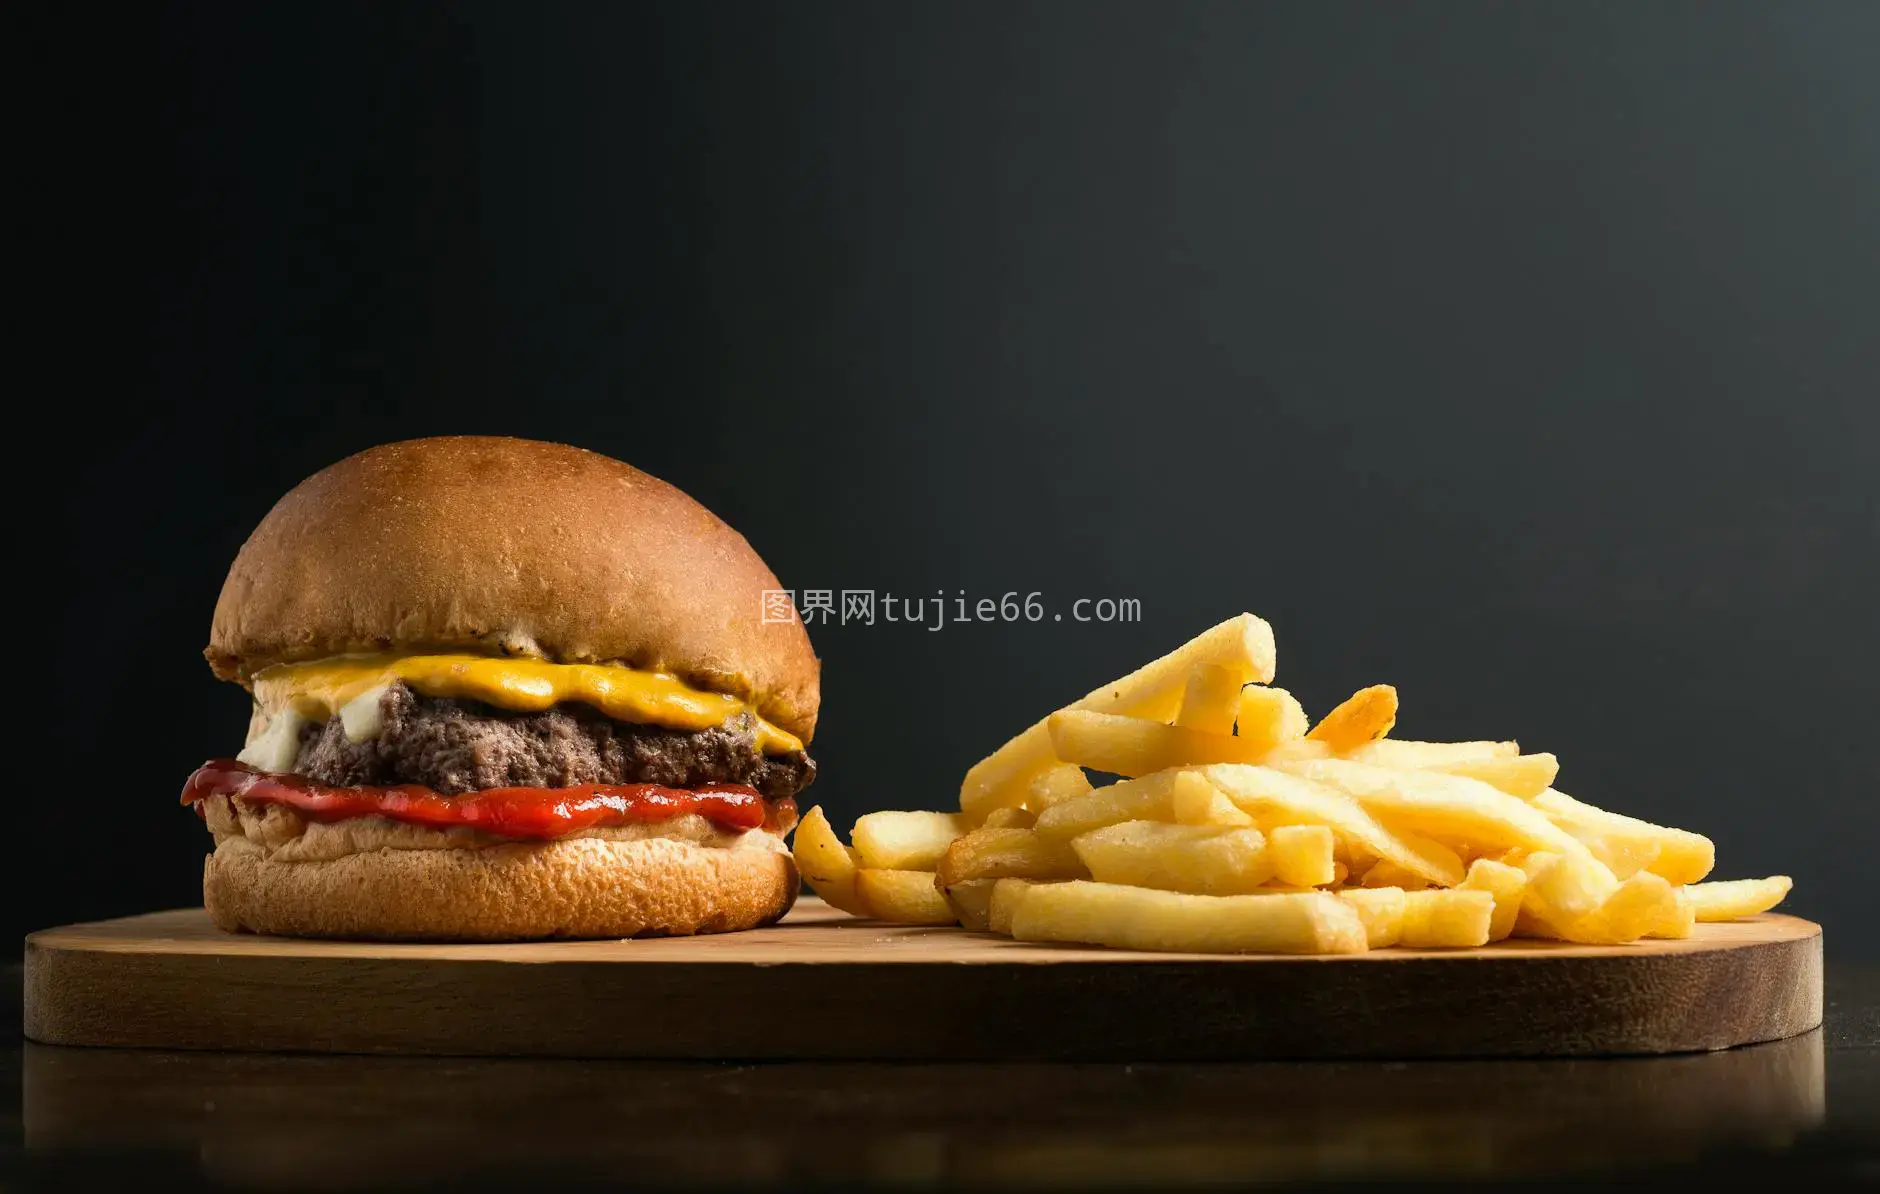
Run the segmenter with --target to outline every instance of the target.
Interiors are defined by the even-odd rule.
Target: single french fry
[[[1193,771],[1181,771],[1174,776],[1169,798],[1169,809],[1172,819],[1178,824],[1212,826],[1230,828],[1254,826],[1254,819],[1235,804],[1209,782]]]
[[[1063,759],[1091,769],[1129,777],[1139,777],[1170,768],[1224,762],[1258,762],[1276,743],[1122,716],[1070,709],[1050,716],[1049,729],[1056,754]]]
[[[1655,938],[1678,939],[1688,938],[1693,934],[1696,922],[1695,902],[1689,893],[1689,887],[1673,887],[1673,903],[1661,920],[1649,928],[1646,935]]]
[[[1333,894],[1318,891],[1219,896],[1189,894],[1083,881],[1035,885],[1028,890],[1013,917],[1012,934],[1018,940],[1077,942],[1131,949],[1221,953],[1262,952],[1315,954],[1364,952],[1368,935],[1355,908]]]
[[[973,931],[986,932],[989,928],[989,910],[995,886],[998,880],[971,880],[942,889],[942,893],[953,910],[961,927]]]
[[[1042,720],[1005,744],[968,772],[961,791],[961,812],[969,824],[979,824],[996,808],[1025,804],[1032,783],[1038,776],[1058,762],[1045,721]]]
[[[1674,885],[1695,884],[1709,874],[1715,862],[1715,848],[1710,839],[1694,832],[1657,825],[1583,803],[1551,787],[1534,798],[1530,805],[1567,830],[1596,833],[1609,843],[1642,847],[1646,842],[1656,847],[1656,854],[1644,868],[1667,879]]]
[[[1271,681],[1275,664],[1274,640],[1269,624],[1247,612],[1214,627],[1166,655],[1125,676],[1092,691],[1068,708],[1166,721],[1177,713],[1190,673],[1201,664],[1215,664],[1230,669],[1245,683]],[[1023,803],[1032,779],[1056,762],[1046,718],[1034,724],[969,770],[962,784],[961,807],[970,822],[979,823],[996,807]]]
[[[1351,760],[1380,766],[1418,768],[1517,756],[1521,753],[1517,742],[1476,741],[1447,743],[1383,738],[1358,747],[1347,755]]]
[[[1064,842],[1045,837],[1030,829],[982,827],[954,841],[940,859],[937,870],[937,881],[943,888],[971,880],[1016,877],[1038,879],[1066,879],[1086,877],[1087,873],[1073,850]]]
[[[1421,879],[1447,888],[1461,882],[1466,872],[1460,857],[1452,850],[1434,841],[1413,841],[1387,828],[1358,802],[1341,792],[1279,768],[1241,765],[1217,765],[1200,769],[1200,774],[1263,824],[1320,824],[1328,826],[1340,838],[1378,858],[1390,860]]]
[[[1510,936],[1521,908],[1528,877],[1520,868],[1485,858],[1478,858],[1472,862],[1461,889],[1487,891],[1495,898],[1495,907],[1490,926],[1489,941],[1500,941]]]
[[[1348,903],[1357,911],[1366,933],[1368,949],[1386,948],[1398,944],[1401,938],[1406,902],[1406,891],[1395,887],[1349,888],[1337,892],[1338,897]]]
[[[1330,884],[1335,881],[1335,861],[1333,857],[1333,833],[1326,825],[1294,824],[1274,828],[1269,835],[1268,847],[1274,878],[1286,885],[1308,888]]]
[[[1325,742],[1334,754],[1343,754],[1387,734],[1395,724],[1398,707],[1397,693],[1391,685],[1375,685],[1360,690],[1334,709],[1307,733],[1308,739]]]
[[[994,884],[988,916],[990,931],[1008,936],[1012,935],[1012,918],[1027,892],[1034,884],[1031,880],[1007,877],[997,880]]]
[[[1020,807],[1007,807],[994,810],[987,818],[983,827],[988,828],[1015,828],[1028,829],[1035,825],[1036,815],[1027,809]]]
[[[959,814],[921,811],[880,811],[863,815],[856,822],[851,834],[855,850],[865,868],[932,871],[950,842],[967,831]]]
[[[1767,912],[1781,902],[1792,888],[1792,879],[1782,874],[1768,878],[1698,883],[1688,885],[1684,889],[1692,902],[1695,920],[1699,922],[1720,922]]]
[[[1430,886],[1429,880],[1423,876],[1386,859],[1375,860],[1364,872],[1359,886],[1366,889],[1394,889],[1408,891],[1418,891]]]
[[[1275,874],[1264,836],[1254,828],[1226,829],[1206,826],[1174,825],[1148,821],[1130,821],[1096,830],[1073,839],[1071,845],[1094,881],[1200,894],[1223,895],[1253,892]]]
[[[815,893],[831,906],[856,916],[867,916],[868,912],[856,894],[857,861],[850,849],[841,842],[819,806],[814,806],[800,819],[793,836],[793,858],[798,871]]]
[[[1242,682],[1235,670],[1215,664],[1203,664],[1196,667],[1188,679],[1179,713],[1174,724],[1213,734],[1226,735],[1232,734],[1239,705],[1239,694]]]
[[[1433,765],[1428,769],[1478,780],[1520,799],[1531,800],[1550,787],[1558,773],[1558,761],[1554,755],[1547,753],[1534,754],[1455,762]]]
[[[1032,812],[1037,813],[1065,800],[1091,792],[1092,785],[1083,769],[1074,764],[1060,763],[1051,766],[1039,774],[1031,783],[1024,803]]]
[[[1656,840],[1625,832],[1608,833],[1589,825],[1555,820],[1560,826],[1585,845],[1621,882],[1639,871],[1651,869],[1661,853],[1661,844]]]
[[[1168,770],[1098,788],[1085,795],[1067,800],[1040,813],[1034,829],[1041,835],[1067,843],[1072,838],[1106,826],[1133,820],[1173,821],[1172,796],[1182,771]]]
[[[862,868],[857,872],[855,890],[860,903],[876,919],[898,923],[922,925],[950,925],[956,923],[957,915],[940,890],[936,888],[933,872],[898,869]]]
[[[1262,765],[1277,766],[1282,763],[1306,761],[1333,757],[1330,748],[1323,742],[1300,737],[1279,742],[1261,759]]]
[[[1488,891],[1428,889],[1406,893],[1399,945],[1409,948],[1469,948],[1484,945],[1489,941],[1496,904],[1495,896]]]
[[[1242,735],[1278,743],[1303,739],[1309,727],[1309,721],[1299,701],[1288,690],[1260,685],[1250,685],[1239,690],[1236,723]]]

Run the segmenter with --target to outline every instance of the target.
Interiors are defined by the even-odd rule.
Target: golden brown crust
[[[241,837],[224,838],[204,863],[204,905],[220,929],[290,936],[393,940],[506,941],[557,938],[601,938],[736,931],[773,923],[787,913],[798,892],[798,876],[788,853],[763,849],[722,849],[662,838],[625,842],[588,838],[468,849],[387,850],[353,853],[325,861],[280,861]]]
[[[500,437],[441,437],[382,445],[348,458],[303,481],[276,504],[238,553],[217,603],[206,657],[221,678],[243,680],[269,665],[364,652],[482,650],[568,662],[616,663],[672,671],[699,687],[748,699],[764,717],[810,742],[819,706],[819,665],[800,621],[763,622],[762,592],[781,586],[744,538],[677,488],[606,456],[569,446]]]

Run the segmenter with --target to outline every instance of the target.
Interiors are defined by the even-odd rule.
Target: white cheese
[[[388,685],[381,685],[365,692],[349,701],[340,708],[339,716],[348,741],[355,744],[377,737],[383,730],[383,717],[381,700],[387,689]]]
[[[298,754],[300,733],[306,719],[290,707],[272,710],[264,716],[252,720],[247,743],[237,757],[238,761],[265,772],[284,773],[292,770]]]

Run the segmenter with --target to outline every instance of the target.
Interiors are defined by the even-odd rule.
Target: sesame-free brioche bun
[[[556,938],[612,938],[736,931],[775,923],[791,908],[799,878],[789,855],[779,850],[722,848],[658,837],[635,841],[578,838],[466,848],[388,849],[350,853],[326,860],[282,861],[238,838],[222,842],[204,862],[204,901],[212,921],[223,930],[290,936],[393,940],[504,941]]]
[[[205,654],[219,677],[245,682],[263,667],[351,653],[486,651],[571,663],[608,663],[673,672],[696,687],[737,696],[806,743],[813,737],[820,697],[819,664],[798,619],[764,621],[763,593],[781,585],[744,538],[680,490],[617,460],[576,447],[504,437],[440,437],[387,444],[351,456],[301,482],[275,505],[241,548],[219,597]]]

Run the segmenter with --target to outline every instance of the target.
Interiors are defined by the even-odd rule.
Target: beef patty
[[[475,701],[421,697],[403,683],[389,687],[382,698],[383,728],[375,738],[350,743],[338,717],[304,729],[294,772],[333,787],[417,783],[449,795],[497,787],[561,787],[591,783],[617,784],[650,783],[673,787],[695,787],[714,782],[744,784],[773,800],[794,795],[814,778],[816,766],[805,752],[768,756],[758,749],[752,718],[745,714],[711,730],[687,731],[613,721],[586,705],[570,704],[535,713],[514,713]]]

